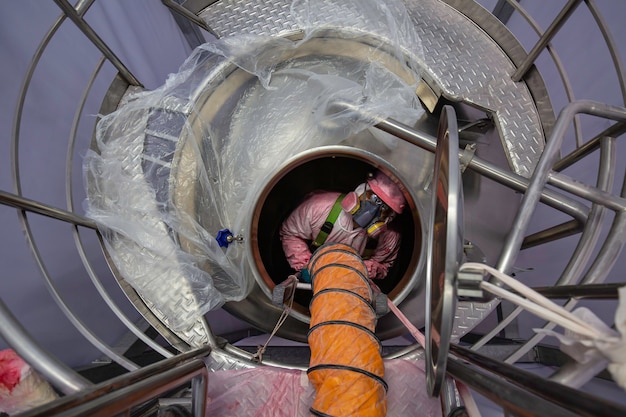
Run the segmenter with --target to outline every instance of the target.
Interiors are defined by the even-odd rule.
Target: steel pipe
[[[572,179],[572,178],[552,172],[548,174],[548,183],[594,203],[601,205],[613,211],[621,211],[626,210],[626,199],[615,196],[612,194]]]
[[[513,415],[520,417],[550,416],[569,417],[574,417],[579,415],[555,405],[532,394],[489,373],[478,370],[474,367],[468,365],[455,358],[449,358],[447,369],[449,375],[471,387],[476,391],[498,404]]]
[[[533,290],[548,298],[565,298],[588,299],[618,299],[618,289],[622,287],[626,286],[626,283],[612,283],[610,284],[573,285],[569,285],[550,287],[534,287]]]
[[[111,384],[105,384],[101,386],[97,395],[93,393],[87,397],[87,401],[83,400],[86,396],[80,393],[71,397],[73,401],[70,407],[60,412],[45,410],[45,416],[82,417],[103,417],[116,416],[129,411],[132,407],[136,406],[167,392],[195,378],[202,378],[208,381],[209,373],[203,361],[198,359],[167,370],[130,384],[119,384],[113,388]],[[24,413],[22,417],[32,417],[43,414],[39,411],[35,414]],[[204,409],[193,416],[204,417]],[[207,395],[206,390],[203,395]]]
[[[178,385],[204,373],[208,371],[202,359],[211,353],[211,348],[207,346],[166,359],[165,359],[132,372],[124,374],[102,383],[85,388],[80,392],[66,397],[38,408],[32,412],[25,413],[23,417],[38,415],[61,415],[65,416],[74,415],[116,415],[135,405],[154,397],[149,395],[163,393],[176,386],[172,379],[178,379]],[[109,407],[107,412],[100,411],[99,407]],[[138,401],[137,395],[143,396]],[[157,393],[153,390],[160,387]],[[95,414],[96,410],[103,414]]]
[[[616,138],[625,133],[626,133],[626,123],[616,123],[611,126],[569,154],[558,161],[553,167],[553,171],[559,172],[567,168],[590,154],[599,148],[603,138],[610,137]]]
[[[193,23],[205,30],[213,36],[219,40],[219,37],[203,20],[183,6],[171,0],[160,0],[164,5]]]
[[[506,171],[475,156],[468,164],[468,168],[482,175],[516,191],[523,192],[528,188],[529,180],[519,175]],[[415,130],[406,125],[392,119],[384,119],[378,121],[375,127],[381,130],[428,151],[434,152],[436,143],[436,137]],[[580,203],[563,195],[550,190],[543,190],[541,194],[541,201],[549,206],[569,215],[582,224],[586,221],[588,213],[587,207]],[[459,151],[460,157],[463,151]]]
[[[71,394],[76,393],[91,386],[92,384],[74,371],[55,358],[35,341],[28,333],[26,329],[20,324],[0,298],[0,333],[5,341],[16,351],[18,355],[28,363],[56,388],[64,394]]]
[[[521,80],[533,64],[541,52],[551,40],[558,31],[581,2],[583,0],[570,0],[564,7],[547,29],[528,55],[524,62],[520,65],[511,78],[512,80],[517,82]]]
[[[510,383],[563,408],[582,416],[595,417],[599,415],[610,417],[620,417],[626,415],[626,407],[614,403],[548,380],[529,372],[484,356],[474,351],[452,344],[449,351],[455,356],[505,379]],[[454,377],[454,368],[449,368],[450,374]]]
[[[0,190],[0,204],[7,205],[19,209],[39,214],[76,225],[86,227],[92,229],[97,230],[97,226],[95,222],[88,218],[63,210],[14,194]]]
[[[108,46],[86,22],[73,6],[66,0],[54,0],[59,7],[73,22],[83,33],[105,56],[115,67],[129,84],[137,86],[143,86],[114,53]]]
[[[521,247],[522,250],[547,243],[580,233],[583,228],[576,220],[572,220],[567,222],[548,228],[525,237]]]
[[[521,203],[513,223],[513,226],[506,240],[497,265],[497,269],[505,273],[509,271],[515,262],[536,205],[540,201],[541,195],[549,177],[550,171],[555,163],[565,134],[574,116],[579,113],[584,113],[620,121],[626,121],[626,109],[586,100],[569,103],[560,113],[550,138],[536,167],[528,188],[522,199]]]

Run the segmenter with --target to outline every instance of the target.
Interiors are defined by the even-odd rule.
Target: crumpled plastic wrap
[[[420,79],[418,69],[410,66],[404,54],[420,54],[420,41],[401,1],[347,1],[297,0],[292,3],[291,14],[304,31],[304,39],[297,41],[269,36],[247,35],[224,38],[197,48],[181,67],[161,88],[132,95],[122,108],[101,118],[96,129],[96,147],[86,155],[84,165],[87,194],[86,215],[97,222],[108,252],[117,270],[153,308],[159,310],[170,328],[180,329],[210,310],[218,308],[225,302],[243,300],[251,290],[254,282],[244,245],[232,244],[227,248],[218,247],[215,237],[220,229],[228,228],[236,235],[246,236],[253,203],[274,170],[297,153],[320,146],[340,144],[376,123],[379,118],[393,117],[411,125],[424,113],[414,91]],[[357,58],[300,54],[311,41],[328,38],[368,43],[367,55]],[[242,83],[236,95],[219,109],[212,105],[211,93],[235,73],[233,65],[250,74],[251,81]]]
[[[619,291],[619,304],[615,314],[615,326],[617,331],[610,328],[590,310],[584,307],[574,310],[573,314],[600,331],[604,337],[594,339],[582,336],[566,329],[563,334],[554,331],[542,329],[535,329],[536,332],[553,336],[559,339],[561,350],[577,362],[588,366],[591,372],[585,374],[591,378],[608,366],[609,371],[615,381],[622,389],[626,390],[626,287],[621,287]],[[587,381],[580,381],[579,386]]]
[[[304,371],[283,369],[268,366],[242,370],[227,370],[210,373],[208,383],[208,402],[205,414],[226,417],[309,417],[311,414],[309,410],[313,403],[315,392]],[[398,359],[384,361],[386,380],[389,386],[388,397],[387,417],[403,417],[417,415],[428,417],[441,417],[441,406],[438,398],[430,398],[427,393],[425,379],[424,362]]]

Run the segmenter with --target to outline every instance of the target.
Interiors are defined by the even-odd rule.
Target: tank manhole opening
[[[251,227],[252,249],[255,264],[260,278],[259,282],[270,294],[275,285],[285,280],[294,271],[288,263],[283,250],[279,234],[282,223],[303,199],[306,195],[315,190],[325,190],[347,192],[354,190],[359,184],[364,182],[368,174],[376,170],[379,165],[362,156],[348,155],[339,155],[332,153],[301,161],[280,172],[261,196],[255,208]],[[402,241],[398,257],[389,271],[385,279],[374,281],[393,300],[410,282],[421,254],[421,229],[418,210],[410,195],[406,191],[407,208],[393,220],[393,225],[402,233]],[[310,317],[308,306],[311,299],[311,292],[298,290],[296,293],[293,310],[305,316]]]

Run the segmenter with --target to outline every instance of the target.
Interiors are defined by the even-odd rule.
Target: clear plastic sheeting
[[[98,223],[109,255],[116,269],[174,330],[181,329],[205,313],[229,301],[243,300],[253,287],[254,278],[244,246],[236,243],[222,249],[215,240],[218,231],[228,228],[237,236],[248,238],[251,207],[275,170],[296,154],[320,146],[355,142],[355,137],[382,118],[392,117],[413,125],[424,112],[414,92],[420,79],[418,70],[409,65],[411,54],[420,53],[419,41],[401,1],[370,1],[295,1],[291,10],[304,31],[301,40],[251,35],[226,38],[198,47],[180,68],[157,90],[135,94],[118,110],[102,117],[97,126],[95,148],[86,155],[84,167],[88,197],[86,214]],[[321,16],[337,16],[334,21],[322,20]],[[323,6],[325,14],[316,13]]]
[[[584,365],[588,368],[588,372],[584,373],[580,380],[573,381],[570,385],[577,387],[581,386],[604,369],[608,369],[613,379],[622,389],[626,391],[626,287],[622,287],[618,290],[619,296],[619,302],[615,315],[615,330],[609,327],[587,307],[579,307],[573,311],[573,315],[579,318],[600,332],[601,337],[590,337],[565,329],[563,334],[548,329],[533,329],[537,332],[556,337],[560,342],[560,349],[577,362]]]
[[[261,367],[253,369],[215,372],[210,375],[208,386],[208,401],[206,414],[227,417],[244,417],[248,416],[263,417],[307,417],[311,415],[309,409],[313,403],[315,393],[304,371],[283,369],[272,367]],[[425,383],[424,363],[400,359],[385,361],[385,378],[389,386],[388,397],[387,417],[401,417],[417,415],[431,417],[441,417],[441,406],[438,398],[429,398],[426,392]]]

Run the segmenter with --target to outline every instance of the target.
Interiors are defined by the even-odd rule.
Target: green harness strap
[[[324,244],[334,226],[334,224],[342,210],[341,203],[346,194],[341,194],[337,199],[334,204],[331,210],[314,241],[312,242],[312,246],[316,248]]]

